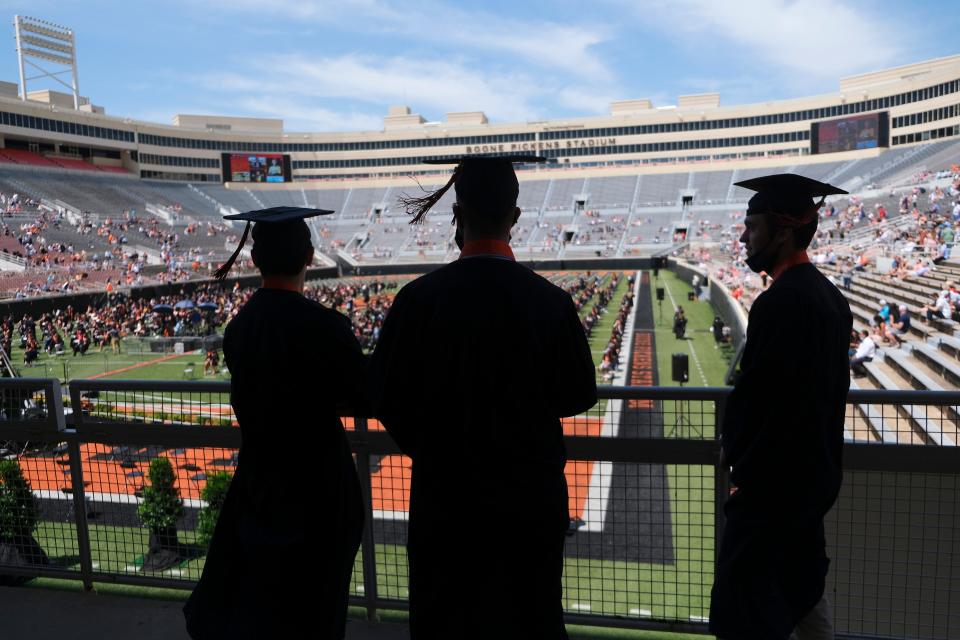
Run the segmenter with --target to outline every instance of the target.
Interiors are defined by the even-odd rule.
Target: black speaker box
[[[656,290],[656,297],[657,301],[663,301],[665,296],[665,289],[662,287],[657,287]]]
[[[671,377],[674,382],[687,382],[689,378],[688,375],[688,354],[684,353],[674,353],[672,356],[672,362]]]

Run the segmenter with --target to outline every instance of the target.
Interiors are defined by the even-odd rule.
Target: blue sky
[[[441,120],[448,111],[484,110],[492,122],[514,122],[605,114],[612,99],[651,98],[656,106],[675,104],[680,94],[719,91],[726,106],[837,91],[839,77],[959,53],[960,13],[953,2],[918,2],[794,0],[605,0],[460,3],[405,0],[139,0],[27,0],[15,2],[0,1],[0,16],[6,15],[8,46],[0,59],[0,79],[18,81],[11,19],[18,13],[69,26],[77,32],[81,92],[115,115],[168,123],[176,112],[284,118],[287,131],[378,130],[389,104],[406,104],[429,120]]]

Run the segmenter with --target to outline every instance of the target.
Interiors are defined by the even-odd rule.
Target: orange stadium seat
[[[45,157],[38,154],[27,151],[15,149],[4,148],[0,153],[8,158],[12,162],[19,164],[32,165],[46,167],[57,167],[60,166]]]

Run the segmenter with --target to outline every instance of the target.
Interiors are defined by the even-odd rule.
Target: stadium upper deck
[[[428,122],[405,107],[391,107],[382,131],[338,133],[285,133],[282,120],[180,115],[171,126],[132,120],[74,108],[51,91],[30,95],[36,100],[18,100],[12,83],[0,83],[0,131],[7,156],[28,150],[45,158],[49,166],[75,168],[91,165],[108,170],[123,169],[144,178],[220,183],[225,173],[223,153],[283,154],[289,157],[288,175],[295,181],[347,179],[369,181],[438,171],[423,163],[423,159],[476,153],[489,154],[537,151],[551,159],[544,171],[563,169],[586,173],[593,167],[636,173],[661,165],[689,164],[694,171],[736,167],[738,162],[763,160],[783,164],[785,155],[802,164],[879,156],[885,148],[960,136],[960,55],[840,79],[837,93],[750,105],[720,106],[720,94],[681,95],[676,106],[654,107],[649,99],[613,102],[609,116],[510,124],[490,124],[482,112],[450,113],[443,122]]]

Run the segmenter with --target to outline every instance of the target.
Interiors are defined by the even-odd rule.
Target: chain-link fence
[[[0,381],[0,399],[0,582],[45,575],[79,580],[190,588],[200,575],[217,510],[236,467],[240,435],[229,401],[229,383],[74,380],[64,410],[57,380]],[[718,464],[717,430],[728,389],[602,388],[600,403],[585,414],[562,421],[569,461],[566,466],[570,520],[566,539],[563,604],[571,623],[705,632],[728,475]],[[951,427],[960,393],[852,391],[846,419],[845,482],[839,500],[827,520],[828,552],[832,560],[828,584],[838,632],[847,636],[943,639],[960,637],[960,454],[952,439],[905,438],[931,428],[930,416],[938,415],[941,433]],[[376,420],[344,417],[363,489],[367,524],[351,587],[354,603],[375,609],[405,608],[408,595],[407,524],[410,502],[411,464]],[[289,456],[288,465],[310,464],[295,453],[295,443],[285,442],[275,455]],[[483,513],[490,527],[513,527],[509,519]],[[17,504],[16,517],[2,513],[4,505]],[[490,460],[489,474],[498,473],[497,461]],[[920,409],[928,421],[916,421]]]

